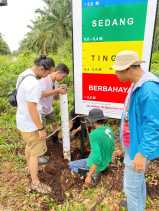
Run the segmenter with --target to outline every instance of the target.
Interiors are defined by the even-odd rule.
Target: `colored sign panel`
[[[88,0],[83,0],[82,2],[82,6],[84,7],[97,6],[101,6],[105,5],[103,6],[116,5],[124,4],[135,3],[133,4],[138,3],[136,4],[141,3],[147,3],[148,0],[99,0],[101,1],[97,0],[90,0],[92,1]]]
[[[84,100],[99,101],[104,102],[106,98],[107,100],[107,102],[122,103],[123,103],[124,100],[129,88],[130,83],[128,82],[124,83],[124,85],[120,83],[116,76],[113,74],[108,74],[104,76],[104,81],[103,79],[103,75],[101,74],[90,74],[84,73],[83,76],[83,98]]]
[[[139,41],[125,42],[121,41],[123,42],[83,42],[82,45],[82,59],[83,73],[90,73],[109,74],[115,74],[115,72],[112,68],[113,62],[114,64],[116,54],[120,51],[123,50],[127,49],[128,50],[133,50],[139,53],[140,57],[142,57],[143,43],[143,41]]]
[[[123,4],[107,6],[95,7],[91,7],[83,8],[82,17],[82,27],[83,41],[86,42],[92,42],[97,41],[95,42],[116,41],[122,41],[143,40],[144,38],[145,27],[147,7],[147,3],[131,4],[133,3],[130,4]],[[139,13],[135,11],[140,11]]]
[[[139,54],[140,58],[148,62],[142,67],[148,71],[151,54],[152,42],[157,5],[157,0],[152,1],[150,0],[85,0],[73,0],[73,23],[74,31],[73,35],[74,41],[74,63],[75,71],[74,69],[75,101],[75,107],[76,113],[87,114],[91,108],[101,108],[108,117],[120,118],[124,105],[124,101],[130,86],[130,82],[123,83],[118,80],[112,67],[117,53],[122,50],[134,50]]]

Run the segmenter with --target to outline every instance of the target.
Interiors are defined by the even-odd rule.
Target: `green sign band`
[[[116,41],[128,41],[132,40],[136,41],[140,41],[144,40],[145,25],[146,23],[147,4],[143,3],[139,4],[129,4],[105,7],[96,7],[83,8],[82,21],[82,36],[83,42],[91,42]]]

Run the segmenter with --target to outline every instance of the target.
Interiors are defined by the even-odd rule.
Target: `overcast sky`
[[[2,7],[0,7],[0,33],[2,33],[5,40],[8,44],[11,50],[17,50],[19,46],[20,41],[22,40],[24,36],[29,30],[27,27],[31,22],[29,21],[34,19],[35,15],[34,11],[38,8],[42,8],[43,4],[42,0],[8,0],[8,6]]]

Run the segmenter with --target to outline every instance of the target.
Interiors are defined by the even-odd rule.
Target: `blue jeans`
[[[69,162],[69,167],[71,171],[78,173],[78,169],[82,169],[88,171],[89,169],[89,167],[87,165],[87,159],[79,159],[81,160],[77,160]],[[98,173],[94,173],[92,176],[92,179],[95,184],[98,178]]]
[[[89,170],[89,167],[87,165],[87,159],[83,159],[79,160],[72,161],[69,163],[69,167],[71,171],[78,173],[78,169],[81,168],[87,170]]]
[[[130,158],[127,152],[125,152],[124,163],[125,163],[124,176],[124,191],[126,195],[127,199],[127,201],[128,211],[144,211],[146,203],[146,188],[145,177],[144,172],[138,172],[134,170],[132,164],[132,160],[130,160]]]

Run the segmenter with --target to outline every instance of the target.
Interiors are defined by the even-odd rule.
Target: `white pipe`
[[[70,145],[70,136],[69,123],[69,119],[68,104],[68,100],[67,93],[63,95],[60,95],[60,102],[61,118],[61,125],[62,131],[63,147],[63,151],[64,159],[66,159],[70,161],[71,160]]]

